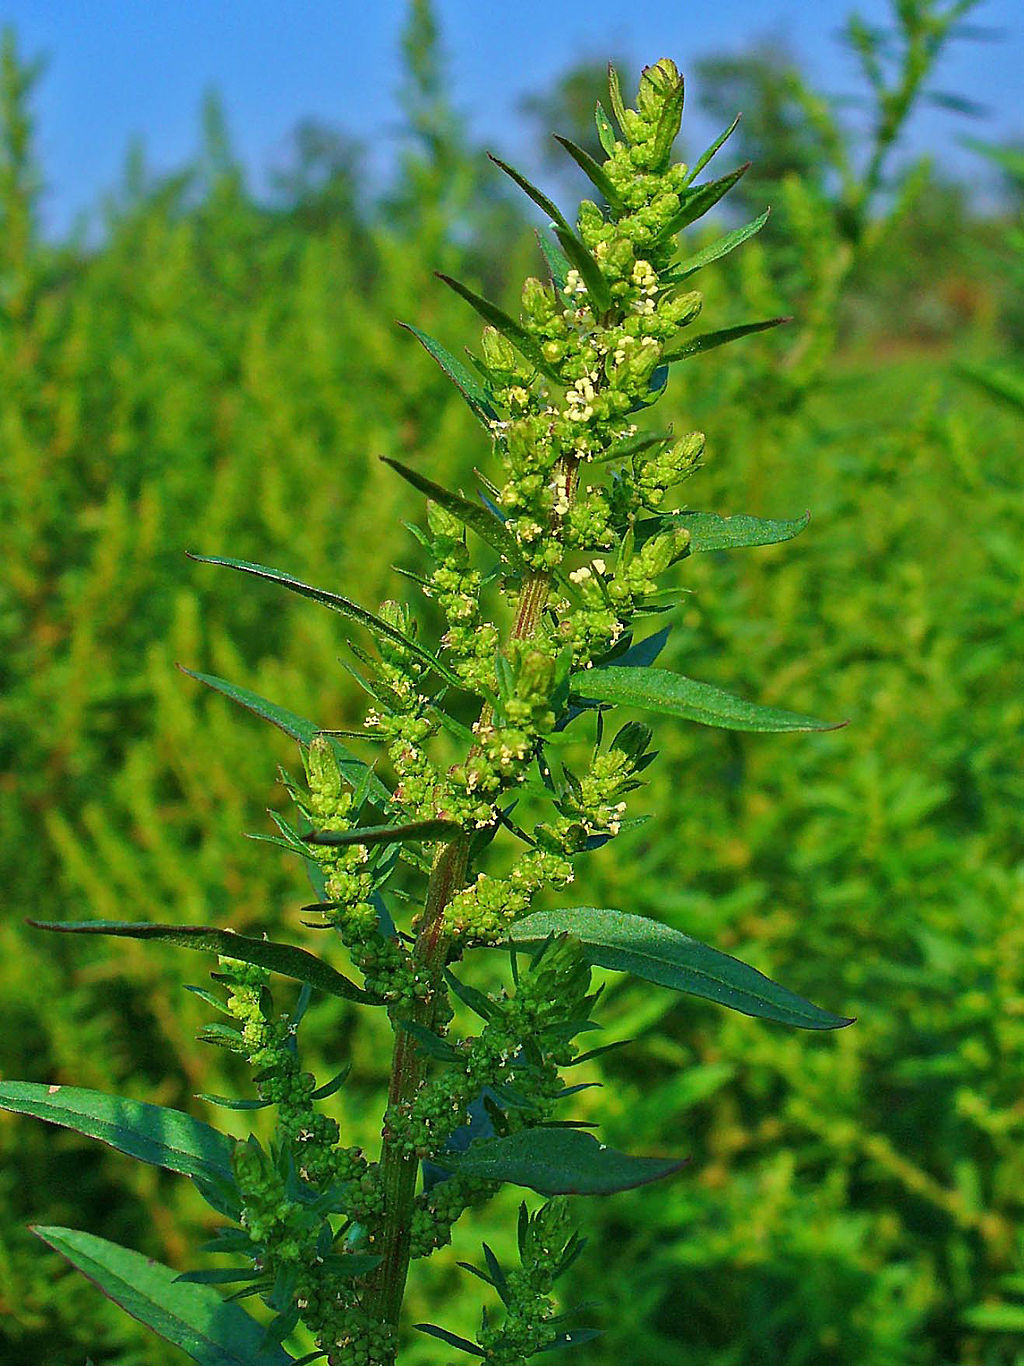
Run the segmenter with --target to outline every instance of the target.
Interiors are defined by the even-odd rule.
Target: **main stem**
[[[370,1304],[378,1321],[396,1335],[409,1267],[411,1228],[419,1159],[403,1150],[387,1122],[384,1129],[380,1163],[385,1218],[377,1247],[382,1259],[371,1283]],[[443,973],[449,957],[450,939],[444,932],[443,914],[452,897],[465,885],[470,837],[462,834],[439,850],[431,871],[424,910],[412,952],[414,970],[428,977],[428,993],[407,1013],[414,1023],[429,1028],[433,1026],[438,994],[443,990]],[[395,1037],[387,1106],[392,1114],[413,1099],[425,1079],[426,1057],[400,1019],[390,1015]],[[525,579],[511,638],[524,640],[534,634],[550,589],[550,576],[536,572]]]

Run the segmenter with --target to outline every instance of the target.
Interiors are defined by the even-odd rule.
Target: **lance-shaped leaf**
[[[568,138],[555,134],[555,139],[568,153],[611,207],[618,209],[622,207],[622,200],[604,168],[584,149]]]
[[[436,819],[391,826],[384,825],[355,828],[344,831],[312,831],[302,837],[304,843],[322,846],[340,846],[358,844],[367,846],[408,842],[417,843],[447,840],[461,833],[462,827],[448,820]]]
[[[139,939],[150,939],[196,950],[201,950],[257,965],[309,985],[328,994],[364,1004],[379,1004],[377,998],[357,986],[321,959],[301,948],[264,939],[251,938],[226,929],[151,923],[93,921],[81,922],[44,922],[29,919],[28,924],[44,930],[76,934],[96,934]]]
[[[340,771],[353,788],[358,788],[363,782],[367,784],[368,794],[376,803],[385,805],[391,801],[391,793],[366,764],[343,746],[333,734],[324,732],[312,722],[301,717],[247,689],[231,683],[221,678],[191,670],[179,664],[180,671],[262,719],[266,720],[303,745],[309,745],[317,734],[325,734],[336,756]]]
[[[733,730],[757,732],[826,731],[840,728],[845,722],[827,723],[799,714],[750,702],[714,686],[661,668],[595,668],[573,675],[570,681],[570,694],[591,701],[615,703],[682,717],[703,724]]]
[[[659,241],[673,236],[706,213],[733,187],[749,168],[751,163],[747,162],[732,172],[720,178],[689,189],[685,193],[680,208],[658,234]]]
[[[684,527],[691,533],[687,549],[688,554],[772,545],[788,541],[801,533],[809,525],[810,513],[794,519],[765,519],[743,514],[724,516],[712,513],[683,511],[642,520],[635,527],[636,543],[639,547],[655,535],[675,527]]]
[[[599,311],[607,309],[610,303],[610,289],[595,259],[575,234],[570,224],[554,202],[514,168],[495,156],[489,154],[492,161],[504,172],[550,217],[557,238],[568,260],[579,272]],[[551,373],[545,363],[535,362]]]
[[[559,291],[563,291],[570,266],[569,260],[559,246],[551,241],[540,231],[535,234],[546,262],[554,284]]]
[[[230,1158],[234,1141],[205,1123],[173,1109],[78,1087],[11,1081],[0,1082],[0,1108],[38,1118],[98,1140],[145,1163],[190,1176],[232,1181]]]
[[[770,209],[766,209],[758,218],[712,242],[674,267],[667,278],[673,284],[681,282],[707,265],[722,258],[760,231],[770,217]]]
[[[480,379],[437,341],[413,325],[406,323],[398,323],[417,339],[458,389],[471,409],[483,425],[491,431],[490,424],[497,420],[497,414],[492,405],[492,396]]]
[[[92,1281],[111,1300],[163,1338],[176,1345],[201,1366],[288,1366],[294,1360],[279,1345],[266,1343],[264,1328],[236,1304],[226,1303],[213,1287],[179,1281],[175,1271],[152,1259],[91,1234],[69,1228],[37,1226],[32,1231]]]
[[[551,377],[557,379],[557,374],[545,359],[539,342],[505,311],[454,278],[438,272],[437,276],[476,310],[483,319],[505,336],[540,370]]]
[[[514,945],[528,947],[543,943],[552,935],[570,933],[580,940],[590,964],[628,973],[684,993],[705,998],[745,1014],[801,1028],[822,1030],[843,1027],[853,1022],[817,1007],[748,965],[659,922],[644,917],[613,910],[580,907],[532,914],[513,924],[510,933]]]
[[[699,158],[687,175],[686,184],[691,184],[712,159],[735,130],[742,116],[738,114],[729,126],[711,145]]]
[[[398,645],[428,665],[446,681],[457,687],[463,687],[459,678],[428,650],[394,626],[342,595],[308,585],[288,574],[259,564],[230,558],[198,555],[188,551],[189,558],[199,562],[226,567],[276,584],[320,604],[361,625],[370,633]]]
[[[615,132],[610,120],[600,101],[597,101],[595,109],[595,123],[601,145],[607,155],[612,156],[615,150],[616,138]]]
[[[746,336],[773,328],[792,320],[790,316],[781,316],[773,318],[735,326],[714,331],[696,336],[671,351],[664,354],[662,360],[665,365],[698,354],[711,350]]]
[[[461,1336],[436,1325],[421,1323],[413,1326],[418,1330],[443,1342],[447,1345],[479,1358],[485,1358],[487,1353],[476,1344]]]
[[[629,1156],[605,1145],[579,1129],[560,1127],[535,1127],[503,1137],[474,1142],[464,1154],[444,1153],[433,1160],[459,1174],[477,1179],[504,1182],[532,1189],[543,1195],[572,1194],[608,1194],[647,1184],[679,1171],[688,1159]]]
[[[505,529],[503,523],[484,504],[466,498],[462,495],[444,488],[426,476],[390,457],[381,457],[382,461],[420,492],[451,513],[519,569],[525,565],[518,545]]]

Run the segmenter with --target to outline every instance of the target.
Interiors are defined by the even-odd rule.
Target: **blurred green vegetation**
[[[651,914],[751,961],[803,994],[860,1019],[836,1037],[811,1038],[609,979],[607,1024],[637,1041],[609,1058],[578,1106],[618,1147],[692,1151],[693,1166],[673,1184],[584,1206],[592,1247],[575,1274],[577,1298],[601,1300],[605,1337],[585,1350],[594,1366],[643,1361],[650,1366],[1021,1366],[1024,1178],[1024,851],[1021,416],[960,376],[957,363],[1011,364],[1021,305],[1006,296],[1001,216],[926,173],[866,249],[850,254],[848,225],[782,125],[774,230],[701,278],[713,327],[784,309],[795,326],[683,366],[667,401],[678,426],[708,430],[710,463],[686,492],[697,507],[814,519],[799,541],[739,557],[707,555],[680,567],[693,596],[669,643],[668,663],[766,702],[851,720],[847,730],[809,738],[749,736],[680,725],[665,736],[647,803],[656,819],[584,869],[587,902]],[[315,944],[298,911],[308,895],[292,862],[242,834],[269,828],[263,807],[285,805],[273,765],[294,761],[288,743],[176,673],[176,660],[234,679],[327,725],[357,721],[361,702],[340,666],[337,622],[313,606],[247,590],[183,559],[186,548],[259,559],[372,604],[401,590],[394,566],[416,568],[418,547],[399,522],[422,515],[414,495],[373,457],[389,454],[467,488],[487,456],[472,418],[438,369],[392,319],[411,319],[454,349],[477,338],[473,318],[429,273],[446,268],[497,293],[540,265],[530,231],[447,105],[428,8],[420,4],[407,36],[406,151],[400,188],[370,204],[360,190],[358,149],[334,130],[305,124],[268,204],[252,196],[212,102],[195,165],[155,181],[135,154],[107,203],[101,243],[52,243],[39,236],[29,69],[8,37],[0,66],[0,612],[2,876],[0,1076],[88,1085],[202,1111],[192,1095],[239,1085],[231,1057],[193,1042],[205,1008],[180,987],[206,970],[170,949],[48,940],[23,925],[27,915],[205,921]],[[151,1363],[155,1343],[31,1239],[30,1219],[81,1226],[181,1265],[211,1218],[178,1182],[64,1133],[0,1114],[0,1362],[49,1366]],[[353,1141],[375,1147],[385,1076],[384,1026],[332,1000],[311,1012],[305,1049],[318,1075],[354,1062],[339,1112]],[[488,1211],[418,1272],[412,1298],[459,1331],[475,1326],[478,1298],[454,1260],[508,1239],[507,1202]],[[577,73],[535,109],[578,107],[587,82]],[[427,1342],[409,1344],[408,1366],[436,1360]]]

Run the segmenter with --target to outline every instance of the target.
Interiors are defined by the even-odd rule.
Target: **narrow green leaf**
[[[807,1029],[832,1029],[849,1025],[852,1021],[823,1010],[776,983],[752,967],[659,922],[644,917],[613,910],[583,907],[531,914],[512,926],[510,934],[515,946],[530,947],[544,942],[550,936],[569,932],[582,942],[590,964],[624,972],[684,993],[705,998],[748,1015]]]
[[[369,795],[377,805],[386,806],[390,803],[392,794],[374,773],[371,768],[340,743],[333,732],[324,732],[312,722],[298,716],[248,690],[218,677],[194,671],[178,664],[180,671],[259,717],[269,721],[301,744],[309,745],[316,734],[324,734],[332,748],[343,776],[353,789],[358,789],[363,783],[367,785]]]
[[[419,472],[390,457],[381,457],[382,461],[420,492],[450,512],[519,569],[525,565],[518,545],[505,529],[503,523],[483,504],[466,498],[460,494],[446,489]]]
[[[558,377],[544,357],[539,342],[506,312],[465,285],[446,274],[438,272],[436,276],[473,307],[482,318],[510,340],[537,368],[553,378]]]
[[[592,457],[588,463],[603,463],[614,460],[629,458],[655,445],[662,444],[671,439],[673,433],[669,430],[657,432],[642,432],[615,442],[604,451]]]
[[[538,230],[536,236],[555,286],[560,291],[564,291],[566,278],[570,267],[569,261],[559,246]]]
[[[756,732],[825,731],[837,729],[846,723],[827,723],[799,714],[750,702],[716,687],[663,669],[611,667],[593,669],[573,675],[569,682],[572,695],[594,701],[614,703],[646,709],[726,729]]]
[[[264,1328],[236,1305],[225,1302],[215,1288],[178,1281],[175,1271],[152,1259],[91,1234],[69,1228],[37,1226],[32,1231],[92,1281],[111,1300],[163,1338],[176,1345],[201,1366],[289,1366],[293,1359],[279,1346],[264,1346]]]
[[[568,138],[555,134],[555,139],[568,153],[588,178],[608,204],[614,208],[621,208],[622,200],[603,167],[584,149]]]
[[[497,414],[492,405],[492,396],[482,382],[456,358],[449,353],[440,343],[413,325],[402,322],[398,324],[409,332],[418,340],[460,391],[470,408],[489,432],[493,421],[497,421]]]
[[[458,677],[430,652],[401,631],[342,595],[308,585],[283,572],[255,563],[223,557],[198,555],[188,551],[188,557],[196,561],[229,568],[276,584],[320,604],[361,625],[370,633],[400,646],[429,666],[449,683],[461,688],[462,684]]]
[[[741,114],[737,114],[734,120],[729,126],[711,145],[701,156],[689,172],[686,181],[687,185],[691,184],[712,159],[735,130],[741,120]]]
[[[766,209],[758,218],[712,242],[692,256],[684,260],[672,270],[669,278],[673,284],[681,282],[705,266],[724,257],[737,247],[760,231],[770,217],[770,209]]]
[[[433,1158],[438,1165],[476,1179],[504,1182],[532,1189],[543,1195],[572,1194],[607,1194],[640,1186],[678,1172],[688,1159],[629,1156],[600,1143],[596,1138],[578,1129],[559,1127],[535,1127],[500,1138],[476,1141],[462,1154],[444,1153]]]
[[[484,1358],[487,1354],[477,1345],[462,1336],[455,1334],[436,1325],[422,1323],[414,1325],[417,1330],[444,1342],[449,1346],[465,1352],[476,1357]]]
[[[202,950],[264,967],[272,971],[310,985],[328,994],[365,1004],[378,1004],[377,998],[357,986],[325,962],[304,949],[264,939],[257,939],[219,928],[146,923],[94,921],[80,922],[43,922],[29,919],[29,924],[41,929],[72,934],[98,934],[139,939],[150,939],[196,950]]]
[[[571,264],[576,268],[584,282],[598,312],[603,312],[609,308],[611,301],[610,287],[597,262],[582,242],[569,230],[556,225],[554,230],[557,238]]]
[[[766,519],[743,514],[724,516],[712,513],[683,511],[642,520],[636,527],[636,542],[639,547],[656,534],[675,527],[685,527],[690,533],[688,554],[763,546],[785,542],[799,535],[809,525],[810,513],[794,519]]]
[[[0,1108],[41,1119],[98,1140],[145,1163],[187,1175],[232,1180],[230,1160],[234,1141],[205,1123],[173,1109],[77,1087],[10,1081],[0,1082]]]
[[[489,159],[514,181],[553,222],[571,234],[571,225],[552,200],[528,180],[521,173],[498,157],[489,153]]]
[[[616,138],[615,132],[610,120],[600,101],[598,101],[595,110],[595,123],[600,143],[607,156],[612,156],[615,150]]]
[[[681,230],[704,215],[733,187],[749,168],[751,163],[748,162],[723,177],[689,189],[683,198],[680,208],[674,216],[661,230],[658,235],[660,240],[675,236]]]
[[[792,320],[790,316],[781,316],[770,319],[739,325],[702,334],[693,338],[674,350],[663,355],[662,360],[666,365],[693,355],[705,352],[746,336],[773,328]]]
[[[462,827],[451,821],[439,819],[415,822],[399,825],[383,825],[355,828],[344,831],[312,831],[302,837],[304,843],[320,846],[342,846],[356,844],[368,846],[408,842],[432,842],[450,839],[461,833]]]
[[[610,62],[608,68],[609,97],[613,113],[624,134],[626,120],[624,103],[621,92],[621,88],[617,71]]]

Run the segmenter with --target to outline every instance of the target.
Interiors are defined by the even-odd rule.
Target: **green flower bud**
[[[534,277],[528,277],[524,283],[522,293],[522,308],[526,317],[535,323],[542,324],[553,318],[557,310],[557,304],[552,290]]]
[[[667,102],[676,95],[684,82],[674,62],[666,58],[650,66],[645,67],[642,72],[637,97],[637,112],[650,124],[656,124]],[[680,104],[679,114],[681,119],[682,108]]]
[[[343,796],[344,786],[335,751],[329,740],[324,735],[314,735],[305,757],[305,767],[310,790],[319,805],[335,804]]]
[[[428,527],[435,537],[442,537],[452,540],[461,540],[463,536],[463,527],[457,518],[436,502],[427,501],[426,511]]]
[[[512,377],[518,370],[518,356],[511,342],[493,327],[486,326],[482,335],[482,348],[485,362],[498,378]]]

